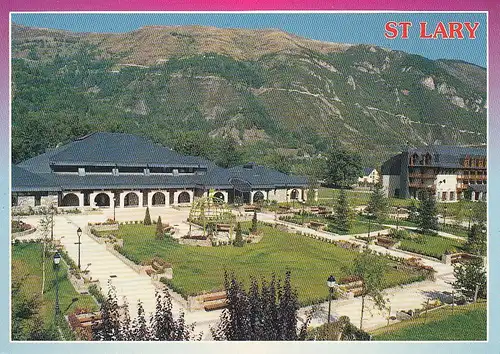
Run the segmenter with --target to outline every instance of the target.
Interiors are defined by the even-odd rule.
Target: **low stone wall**
[[[178,238],[179,244],[180,244],[192,246],[196,246],[211,247],[211,245],[212,247],[211,240],[207,238],[206,240],[186,239],[188,238]]]
[[[12,233],[12,237],[15,239],[17,237],[22,237],[33,233],[37,230],[36,229],[35,227],[32,228],[28,230],[14,233]]]
[[[92,229],[96,231],[117,231],[119,228],[119,224],[117,223],[115,224],[108,224],[94,225],[90,225],[91,229],[92,231]]]

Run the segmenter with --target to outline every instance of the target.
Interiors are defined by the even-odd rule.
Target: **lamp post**
[[[305,213],[304,215],[305,211],[304,209],[305,205],[305,201],[300,202],[302,203],[302,209],[301,213],[302,217],[302,225],[304,225],[304,219]]]
[[[80,227],[79,227],[77,231],[78,241],[78,242],[74,243],[78,245],[78,269],[81,270],[80,253],[81,239],[82,231]]]
[[[472,214],[472,208],[469,208],[469,215],[468,230],[472,229],[471,228],[471,224]]]
[[[397,213],[396,226],[396,230],[399,230],[399,216],[400,208],[398,205],[397,209]]]
[[[116,195],[113,198],[113,221],[116,221],[116,209],[117,199],[118,199]]]
[[[58,277],[59,265],[61,258],[60,254],[56,251],[53,258],[53,262],[55,267],[56,273],[56,290],[55,309],[55,317],[58,318],[56,317],[60,314],[59,299],[59,290]]]
[[[444,227],[446,227],[446,220],[447,206],[444,206],[443,222]]]
[[[333,292],[334,288],[336,284],[336,280],[334,276],[332,275],[330,275],[327,280],[327,285],[329,289],[329,298],[328,317],[328,323],[330,323],[331,311],[331,304]]]

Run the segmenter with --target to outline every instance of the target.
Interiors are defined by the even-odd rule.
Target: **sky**
[[[420,55],[432,59],[458,59],[486,67],[486,49],[487,17],[485,13],[317,13],[118,13],[31,13],[27,14],[12,14],[12,22],[29,26],[61,29],[79,32],[127,32],[149,25],[200,25],[227,28],[248,28],[252,29],[271,28],[280,29],[303,37],[325,41],[359,44],[371,44]],[[419,22],[427,22],[427,33],[432,32],[440,21],[446,24],[450,22],[480,22],[475,39],[419,39]],[[413,24],[409,30],[407,39],[387,39],[384,35],[387,21],[409,21]]]

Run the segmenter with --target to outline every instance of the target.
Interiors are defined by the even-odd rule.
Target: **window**
[[[445,201],[447,200],[447,192],[442,192],[442,200]]]
[[[450,199],[451,201],[455,200],[455,192],[451,191],[450,192]]]

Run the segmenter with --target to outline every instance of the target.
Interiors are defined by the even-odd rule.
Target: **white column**
[[[120,203],[120,207],[123,208],[125,207],[124,202],[125,197],[128,192],[129,191],[124,191],[120,193],[119,197]]]

